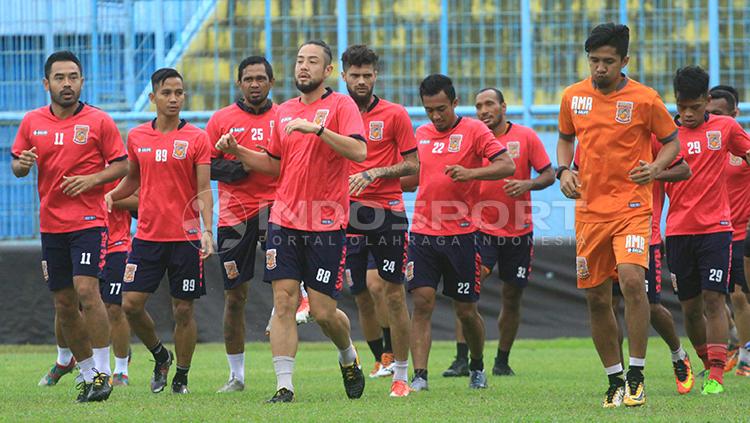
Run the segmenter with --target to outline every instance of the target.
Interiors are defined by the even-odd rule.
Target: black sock
[[[509,357],[510,351],[503,351],[499,349],[498,348],[496,360],[496,364],[507,366]]]
[[[427,369],[415,369],[414,372],[414,377],[420,377],[425,380],[427,380],[428,376],[428,372]]]
[[[381,357],[383,353],[383,338],[379,338],[374,340],[367,342],[372,353],[375,358],[376,362],[381,362]]]
[[[187,367],[176,366],[176,371],[175,375],[173,379],[173,383],[180,383],[184,385],[188,385],[188,378],[189,366]]]
[[[470,371],[474,371],[476,370],[480,371],[484,370],[483,357],[477,358],[479,359],[471,358],[469,361],[469,367]]]
[[[644,379],[643,372],[642,374],[644,367],[642,366],[635,366],[631,365],[628,370],[627,377],[628,380],[641,381]]]
[[[391,334],[390,329],[391,328],[387,327],[386,328],[382,328],[384,344],[383,342],[383,351],[386,353],[393,353],[391,341]]]
[[[468,361],[468,354],[469,350],[468,348],[468,344],[464,342],[463,343],[459,342],[456,343],[456,348],[457,354],[456,358],[460,360]]]
[[[610,385],[624,385],[625,383],[624,384],[623,372],[621,371],[616,373],[608,375],[608,377]]]
[[[155,346],[149,349],[157,363],[163,363],[169,361],[169,354],[168,350],[164,347],[160,341]]]

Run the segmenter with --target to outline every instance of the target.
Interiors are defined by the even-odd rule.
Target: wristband
[[[563,166],[558,167],[555,177],[559,180],[561,176],[563,171],[568,170],[570,170],[568,166],[563,165]]]
[[[316,132],[316,136],[320,137],[324,131],[325,130],[325,126],[323,125],[321,125],[319,130]]]

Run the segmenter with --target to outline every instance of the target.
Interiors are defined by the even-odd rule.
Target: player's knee
[[[375,311],[374,302],[368,291],[363,291],[355,296],[355,302],[357,306],[359,311],[363,313],[368,315],[372,315]]]
[[[413,295],[414,313],[415,317],[419,317],[430,316],[434,307],[434,298],[426,295],[416,294]]]
[[[101,295],[99,291],[98,287],[95,288],[91,286],[84,286],[78,289],[78,294],[81,305],[84,310],[89,310],[93,308],[97,303],[101,302]]]
[[[730,294],[730,296],[735,313],[740,312],[746,311],[750,311],[750,304],[748,304],[747,296],[739,287],[735,287],[735,291]]]
[[[229,313],[242,313],[246,304],[247,300],[247,295],[244,291],[228,290],[226,293],[225,304],[226,308]]]
[[[395,284],[391,284],[385,291],[385,298],[387,307],[391,310],[399,310],[405,307],[405,294],[403,286]]]
[[[612,306],[611,299],[602,291],[595,292],[591,290],[587,293],[587,304],[591,314],[610,313],[612,312]]]
[[[177,325],[187,325],[192,321],[193,317],[193,306],[192,302],[188,301],[176,301],[173,305],[173,313],[176,326]]]
[[[274,314],[283,319],[290,316],[294,316],[298,305],[297,302],[298,302],[297,297],[291,295],[285,291],[280,290],[274,292]]]
[[[130,320],[139,316],[144,312],[144,305],[138,302],[130,300],[126,297],[124,297],[122,305],[122,310],[125,314],[126,317]]]
[[[112,322],[118,322],[124,318],[123,310],[121,306],[117,304],[105,304],[109,321]]]
[[[316,304],[314,307],[311,302],[310,309],[310,313],[315,321],[322,325],[326,325],[333,321],[336,317],[336,307],[320,306],[322,305]]]
[[[477,307],[475,303],[455,303],[455,309],[457,318],[465,325],[472,322],[479,316]]]

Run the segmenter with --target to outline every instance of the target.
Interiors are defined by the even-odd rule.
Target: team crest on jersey
[[[327,117],[329,114],[329,109],[319,109],[318,111],[317,109],[314,119],[314,123],[317,125],[325,125]]]
[[[706,134],[708,146],[706,147],[710,150],[720,150],[722,145],[721,135],[721,131],[707,131]]]
[[[123,278],[123,282],[128,283],[130,283],[134,281],[136,270],[137,272],[137,264],[132,263],[128,263],[125,268],[125,270]]]
[[[351,273],[351,269],[345,269],[345,277],[348,287],[352,287],[354,283],[353,280]]]
[[[41,266],[45,282],[48,282],[49,280],[48,267],[46,259],[41,261]]]
[[[384,121],[370,121],[369,124],[369,139],[373,141],[380,141],[383,139],[383,135]]]
[[[744,160],[740,157],[734,155],[730,153],[729,156],[729,164],[733,166],[741,166]]]
[[[275,249],[268,249],[266,252],[266,269],[268,270],[272,270],[276,268],[277,266],[277,250]]]
[[[89,133],[89,129],[90,129],[88,125],[74,125],[74,138],[73,140],[75,144],[83,145],[87,143]]]
[[[407,281],[413,280],[414,276],[414,263],[413,261],[409,261],[406,265],[405,270],[405,276]]]
[[[510,158],[515,159],[519,158],[520,156],[520,142],[518,141],[509,141],[506,146],[507,149],[509,154]]]
[[[587,260],[585,257],[577,256],[576,259],[576,270],[578,279],[586,279],[591,276],[588,267]]]
[[[459,152],[460,150],[462,140],[463,136],[462,134],[454,134],[449,137],[449,141],[448,150],[450,152]]]
[[[615,120],[620,123],[626,124],[631,122],[632,118],[633,106],[634,106],[633,102],[623,101],[618,101],[616,104],[616,113]]]
[[[188,141],[180,140],[174,140],[173,147],[172,157],[176,159],[182,160],[186,158],[187,154],[188,146],[189,145]]]
[[[223,263],[227,276],[228,279],[236,279],[240,274],[237,266],[236,261],[232,260]]]

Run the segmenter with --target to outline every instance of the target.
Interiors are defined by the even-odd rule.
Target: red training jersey
[[[107,234],[107,254],[122,252],[128,252],[130,245],[130,238],[131,216],[130,211],[113,207],[111,212],[106,214]],[[105,193],[114,190],[120,182],[120,179],[105,185]],[[106,211],[106,203],[105,208]]]
[[[36,147],[38,176],[38,191],[40,202],[40,232],[45,233],[66,233],[94,227],[104,227],[106,210],[103,206],[104,186],[99,185],[75,197],[65,195],[61,187],[65,177],[95,174],[105,169],[106,164],[127,158],[123,142],[119,130],[110,116],[97,108],[81,103],[74,114],[66,119],[60,119],[52,113],[51,106],[45,106],[28,112],[21,121],[11,152],[13,158],[18,158],[24,151]]]
[[[481,232],[500,237],[515,237],[530,233],[533,229],[531,210],[531,193],[527,192],[518,197],[511,197],[505,193],[503,186],[507,183],[507,179],[526,180],[531,179],[531,167],[540,173],[550,167],[551,163],[543,144],[535,132],[530,128],[509,122],[506,133],[496,138],[506,148],[516,167],[515,173],[510,178],[493,181],[481,181],[480,197],[482,202],[481,220],[479,224]],[[489,164],[489,160],[484,160],[485,165]]]
[[[310,104],[304,104],[299,97],[287,101],[279,106],[277,113],[277,124],[274,128],[268,150],[270,156],[281,161],[280,172],[274,204],[271,211],[270,221],[283,227],[306,231],[318,232],[338,230],[347,227],[349,210],[348,181],[350,161],[337,153],[316,134],[303,134],[297,131],[287,134],[284,127],[293,119],[300,118],[323,125],[328,129],[340,135],[353,137],[363,140],[364,129],[358,107],[348,95],[335,93],[328,87],[324,96]]]
[[[728,164],[725,169],[725,174],[727,182],[727,188],[731,214],[731,220],[734,230],[733,237],[733,241],[745,240],[746,236],[748,220],[750,219],[750,186],[750,168],[743,158],[730,153],[728,159]]]
[[[381,99],[375,96],[374,100],[362,117],[368,140],[367,159],[361,163],[351,162],[350,167],[350,174],[354,174],[375,168],[389,167],[402,162],[402,156],[417,151],[416,142],[411,121],[404,107]],[[359,195],[352,195],[350,199],[371,207],[389,209],[396,211],[404,211],[402,192],[399,178],[381,178],[374,181]]]
[[[219,138],[224,134],[231,133],[240,145],[255,151],[262,151],[267,148],[276,119],[277,106],[269,102],[269,106],[257,114],[242,103],[237,102],[214,113],[206,126],[206,130],[211,147],[211,159],[237,160],[235,156],[221,152],[214,147]],[[261,209],[272,203],[275,194],[276,177],[259,172],[251,172],[246,178],[230,183],[218,182],[219,194],[219,227],[230,226],[235,226],[257,215]]]
[[[440,132],[430,123],[420,126],[416,133],[420,163],[419,185],[413,218],[412,232],[425,235],[459,235],[476,231],[480,214],[474,209],[480,198],[480,181],[455,182],[444,172],[448,165],[460,165],[466,168],[482,168],[484,159],[493,160],[506,150],[482,121],[462,116],[449,131]]]
[[[177,129],[165,134],[155,130],[155,120],[138,126],[130,131],[128,137],[129,160],[140,168],[140,191],[136,237],[142,240],[160,242],[195,240],[200,239],[201,227],[197,202],[197,184],[196,165],[210,165],[210,147],[206,133],[202,130],[182,120]]]
[[[729,159],[728,152],[744,157],[745,153],[750,151],[750,138],[734,119],[727,116],[707,115],[705,121],[696,128],[688,128],[680,126],[678,135],[683,156],[692,169],[692,176],[689,180],[666,184],[665,189],[670,201],[667,219],[667,236],[678,235],[693,235],[732,231],[731,216],[726,180],[725,167]]]

